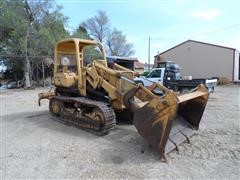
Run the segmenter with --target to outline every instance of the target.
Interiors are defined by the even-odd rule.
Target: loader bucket
[[[192,92],[187,94],[181,95],[176,95],[171,91],[166,92],[164,96],[156,96],[142,106],[135,108],[133,123],[141,136],[146,140],[148,144],[159,152],[161,157],[166,160],[166,154],[176,149],[178,152],[178,145],[186,141],[189,142],[189,137],[193,135],[195,130],[199,129],[199,124],[205,108],[206,104],[208,100],[208,91],[202,84]]]

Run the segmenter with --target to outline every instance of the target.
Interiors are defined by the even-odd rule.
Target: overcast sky
[[[143,62],[147,62],[148,56],[148,38],[150,35],[151,41],[151,61],[153,64],[153,56],[184,41],[190,39],[227,46],[240,49],[240,0],[211,0],[207,1],[193,0],[151,0],[147,1],[139,0],[98,0],[56,0],[56,3],[63,6],[62,13],[69,17],[68,28],[70,30],[74,29],[83,21],[95,15],[99,9],[106,11],[111,23],[111,27],[114,27],[120,30],[127,36],[127,40],[133,43],[136,52],[134,56]]]

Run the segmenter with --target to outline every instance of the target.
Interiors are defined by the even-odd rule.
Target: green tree
[[[32,56],[33,55],[52,55],[53,53],[54,48],[54,44],[61,39],[69,37],[69,33],[66,30],[64,26],[66,23],[68,19],[60,13],[61,7],[57,7],[57,9],[56,9],[50,13],[51,12],[46,12],[39,23],[39,28],[34,31],[36,32],[32,34],[31,41],[32,48],[30,48]]]
[[[112,55],[113,56],[125,56],[127,57],[133,55],[135,53],[133,49],[133,45],[132,43],[128,43],[126,39],[126,36],[122,34],[122,32],[114,28],[113,30],[108,37],[106,44],[107,44],[108,54]]]
[[[30,24],[28,15],[26,9],[25,3],[22,1],[10,1],[6,0],[6,1],[2,0],[4,1],[1,1],[1,12],[0,19],[2,23],[1,22],[0,28],[3,29],[4,34],[2,34],[1,41],[1,53],[7,54],[10,55],[22,55],[22,56],[27,54],[27,41],[30,31]],[[19,67],[23,68],[27,73],[27,68],[30,66],[29,63],[27,56],[26,57],[26,62],[21,64],[24,65]],[[25,77],[26,81],[27,81],[26,84],[30,83],[29,78],[29,74],[28,77]],[[9,63],[11,67],[15,67],[11,63]]]
[[[72,37],[77,38],[91,40],[93,40],[88,34],[87,30],[82,26],[81,25],[73,32]]]
[[[18,66],[24,71],[25,83],[26,87],[30,87],[30,73],[31,69],[29,60],[29,56],[44,55],[52,55],[54,43],[58,40],[64,37],[68,36],[68,32],[65,30],[64,26],[67,20],[60,12],[60,8],[54,6],[53,2],[49,0],[44,1],[10,0],[0,0],[0,8],[1,12],[0,17],[0,29],[3,29],[3,33],[1,33],[0,46],[0,53],[4,55],[24,57],[24,61],[22,66]],[[17,60],[13,61],[16,63]]]

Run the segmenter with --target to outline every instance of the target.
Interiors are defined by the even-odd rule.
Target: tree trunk
[[[30,66],[30,62],[28,56],[28,41],[29,35],[31,24],[31,22],[28,27],[25,41],[25,66],[24,70],[25,84],[25,88],[27,88],[31,87],[30,76],[31,67]]]
[[[25,63],[25,70],[24,74],[25,80],[25,88],[30,88],[31,87],[30,76],[30,63],[27,55],[25,59],[26,63],[25,61],[26,65]]]

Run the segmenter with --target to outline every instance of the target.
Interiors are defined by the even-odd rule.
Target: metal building
[[[157,67],[160,61],[172,61],[180,65],[182,74],[183,76],[187,76],[191,75],[194,78],[208,78],[213,77],[226,78],[231,81],[240,81],[240,66],[239,51],[233,48],[202,42],[192,40],[188,40],[167,50],[155,56],[154,66]]]

